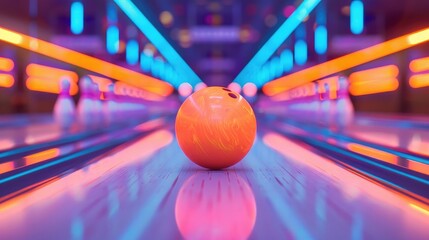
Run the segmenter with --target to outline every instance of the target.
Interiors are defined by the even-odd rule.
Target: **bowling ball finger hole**
[[[231,92],[231,90],[227,88],[221,88],[224,90],[228,92]]]
[[[233,98],[237,98],[237,96],[236,95],[232,93],[228,93],[229,96]]]

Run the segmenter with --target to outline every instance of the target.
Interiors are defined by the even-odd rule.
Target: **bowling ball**
[[[256,119],[252,107],[241,95],[226,88],[218,87],[208,87],[195,92],[184,101],[179,110],[176,117],[175,129],[178,143],[185,154],[190,160],[199,165],[211,169],[220,169],[232,166],[244,158],[252,146],[256,135]]]

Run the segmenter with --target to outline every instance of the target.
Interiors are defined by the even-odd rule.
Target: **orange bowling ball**
[[[185,100],[177,113],[175,127],[176,135],[179,145],[185,154],[190,160],[199,165],[211,169],[219,169],[226,168],[235,164],[245,157],[251,148],[253,144],[256,134],[256,119],[252,107],[241,95],[226,88],[218,87],[209,87],[200,90],[194,93]]]

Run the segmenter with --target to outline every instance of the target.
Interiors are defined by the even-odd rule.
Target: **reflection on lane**
[[[33,124],[30,122],[25,125],[17,127],[8,126],[8,128],[0,128],[0,151],[4,151],[9,150],[15,147],[19,147],[37,144],[44,142],[57,140],[74,134],[82,133],[86,130],[76,124],[71,128],[67,130],[62,129],[59,125],[54,122],[53,121],[52,117],[46,119],[44,123]]]
[[[347,149],[360,154],[380,160],[384,162],[399,166],[403,168],[427,175],[429,175],[429,165],[424,163],[419,162],[414,160],[401,158],[393,154],[377,149],[355,143],[346,144]]]
[[[112,140],[120,138],[125,135],[131,135],[136,132],[146,132],[161,126],[165,124],[165,118],[157,118],[142,123],[134,127],[129,128],[125,128],[119,131],[115,131],[102,134],[88,138],[84,138],[81,140],[75,141],[70,144],[63,145],[59,147],[46,149],[18,158],[6,162],[0,163],[0,184],[4,182],[1,174],[9,172],[52,160],[58,157],[63,157],[74,152],[74,153],[87,151],[89,147],[96,146],[101,146]],[[72,160],[79,157],[71,158]],[[11,178],[15,178],[12,174]]]
[[[429,132],[427,129],[411,128],[412,127],[404,128],[400,128],[392,126],[381,126],[371,125],[367,123],[358,123],[350,127],[347,131],[347,135],[366,141],[391,147],[400,149],[407,150],[412,153],[420,154],[425,156],[429,156]]]
[[[411,141],[409,142],[408,149],[409,151],[419,153],[426,156],[429,156],[429,133],[423,134],[419,133],[421,134],[414,134],[412,137]]]
[[[331,146],[324,146],[327,148],[333,148],[337,147],[351,151],[392,165],[388,168],[397,167],[415,172],[420,174],[429,175],[429,159],[425,156],[429,153],[423,153],[416,145],[414,136],[416,129],[401,129],[394,133],[392,129],[378,127],[368,126],[354,126],[348,129],[348,133],[338,133],[315,126],[303,124],[297,124],[297,122],[285,123],[277,123],[276,127],[280,131],[308,139],[315,140],[328,143]],[[419,149],[418,153],[410,150],[411,143],[414,147],[414,150]],[[376,162],[373,162],[372,165],[380,165]],[[421,137],[416,139],[422,141]]]
[[[354,152],[374,158],[388,163],[394,164],[398,164],[398,159],[399,157],[393,154],[380,150],[360,144],[356,143],[347,143],[346,145],[347,149],[348,149]]]
[[[110,153],[99,160],[81,169],[64,176],[59,176],[53,181],[40,188],[14,198],[0,204],[0,230],[2,239],[32,239],[36,236],[47,236],[52,239],[117,239],[136,213],[135,209],[142,204],[136,199],[148,196],[142,195],[143,190],[135,178],[137,170],[149,160],[153,154],[173,142],[173,136],[171,132],[163,129],[154,132],[124,147],[120,151]],[[122,193],[128,191],[129,195]],[[127,178],[131,181],[128,185]]]
[[[8,137],[4,137],[0,138],[0,151],[5,150],[12,148],[16,145],[16,141],[15,141],[12,139]]]
[[[175,206],[175,217],[180,232],[185,239],[247,239],[252,232],[256,219],[256,205],[254,195],[248,184],[238,175],[234,172],[224,171],[205,171],[195,173],[183,184],[178,194]]]
[[[280,163],[278,167],[286,170],[294,176],[291,181],[285,182],[278,176],[283,185],[291,185],[296,181],[305,183],[304,192],[304,198],[295,201],[293,197],[284,197],[283,206],[279,202],[277,207],[280,216],[285,216],[283,208],[293,208],[298,214],[288,216],[296,218],[295,225],[288,219],[286,221],[293,236],[300,234],[297,229],[308,234],[310,238],[327,239],[427,239],[429,235],[427,229],[429,225],[428,206],[412,198],[407,197],[381,185],[375,184],[361,176],[352,173],[324,157],[312,152],[305,146],[298,144],[275,132],[267,132],[263,138],[263,142],[270,148],[281,154],[284,162]],[[280,195],[280,193],[270,193],[269,199],[273,199],[275,195]],[[268,154],[266,150],[262,150],[263,147],[259,147],[264,154]],[[270,154],[274,159],[276,154]]]
[[[59,127],[54,124],[50,122],[51,123],[45,123],[12,128],[0,129],[0,151],[7,150],[17,146],[33,144],[56,139],[62,135],[67,134],[67,132],[63,132]]]

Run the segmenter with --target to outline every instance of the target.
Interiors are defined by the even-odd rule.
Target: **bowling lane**
[[[28,116],[26,119],[24,116],[6,117],[0,118],[0,152],[15,148],[37,144],[44,142],[57,140],[68,136],[81,133],[88,130],[76,122],[68,128],[63,127],[55,121],[51,114],[46,114],[42,115]],[[102,124],[97,127],[102,128],[106,124]]]
[[[50,115],[42,114],[36,114],[26,115],[24,114],[20,115],[17,114],[13,115],[4,115],[0,116],[0,128],[13,126],[14,127],[26,125],[30,124],[36,124],[51,121],[51,118],[52,119]]]
[[[48,238],[63,239],[199,239],[241,239],[248,238],[287,239],[428,239],[429,207],[420,201],[397,192],[388,187],[370,180],[338,164],[311,147],[288,138],[282,132],[267,129],[263,123],[259,128],[258,137],[250,153],[242,162],[224,171],[207,171],[189,162],[178,146],[171,128],[160,129],[94,158],[88,165],[60,175],[36,189],[0,203],[0,231],[5,239],[44,239]]]
[[[383,117],[379,116],[373,116],[365,114],[361,114],[356,117],[353,125],[346,130],[347,135],[375,143],[400,149],[425,156],[429,156],[429,129],[427,124],[429,119],[424,119],[420,118],[416,119],[402,119],[398,116]]]
[[[72,131],[68,130],[66,131],[60,127],[52,124],[46,123],[48,124],[41,124],[22,127],[17,128],[13,129],[6,129],[0,130],[0,151],[6,151],[15,148],[37,144],[43,143],[44,142],[57,140],[65,137],[68,135],[75,134],[83,131],[82,130],[74,129]]]

